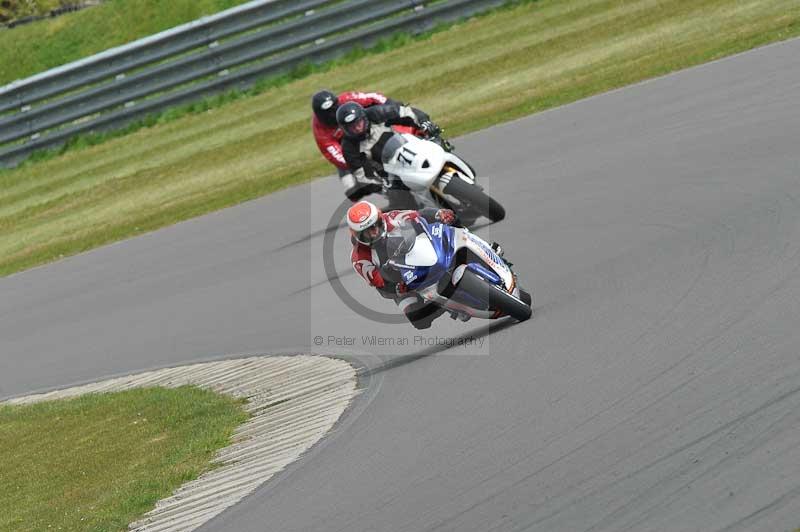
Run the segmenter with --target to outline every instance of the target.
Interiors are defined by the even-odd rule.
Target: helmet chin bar
[[[372,245],[386,236],[387,232],[386,225],[383,219],[379,218],[377,222],[372,226],[363,230],[356,235],[356,239],[363,244],[371,246]]]

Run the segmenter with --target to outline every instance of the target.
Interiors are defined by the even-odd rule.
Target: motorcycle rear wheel
[[[461,202],[469,204],[475,211],[491,220],[493,222],[498,222],[504,219],[506,215],[504,207],[498,202],[485,193],[478,187],[468,183],[457,177],[453,177],[444,190],[444,192],[456,198]]]

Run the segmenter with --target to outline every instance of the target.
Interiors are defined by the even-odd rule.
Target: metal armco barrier
[[[256,0],[234,8],[45,72],[0,88],[0,166],[13,166],[35,151],[60,145],[70,138],[81,133],[118,128],[134,120],[170,107],[235,88],[248,88],[260,79],[283,74],[302,64],[326,62],[358,46],[369,46],[397,32],[424,32],[438,23],[456,20],[504,4],[509,0],[440,0],[432,3],[418,0]]]

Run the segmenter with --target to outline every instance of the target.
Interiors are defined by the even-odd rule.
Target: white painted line
[[[12,399],[5,403],[19,405],[75,397],[88,393],[111,392],[149,386],[175,387],[191,384],[247,400],[245,409],[253,416],[235,431],[232,445],[219,451],[214,461],[215,469],[180,487],[170,497],[158,502],[155,509],[128,527],[135,532],[188,532],[196,529],[239,501],[298,458],[331,429],[357,393],[356,370],[343,360],[308,355],[261,357],[197,364],[142,373],[57,391]]]

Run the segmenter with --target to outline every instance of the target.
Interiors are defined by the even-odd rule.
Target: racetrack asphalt
[[[408,325],[378,325],[348,309],[334,294],[319,264],[325,225],[341,197],[340,184],[331,177],[0,280],[0,398],[153,368],[242,354],[308,352],[347,356],[361,367],[364,392],[332,434],[303,459],[203,528],[209,531],[517,531],[652,531],[792,530],[800,526],[800,120],[800,40],[792,40],[636,85],[457,139],[457,148],[484,176],[489,191],[507,207],[508,219],[477,231],[502,243],[523,284],[534,290],[535,318],[522,324],[457,323],[442,317],[421,340]],[[339,230],[336,263],[342,282],[358,299],[383,311],[392,310],[349,273],[344,232]],[[373,346],[362,335],[381,337],[389,345]],[[455,340],[468,343],[447,349],[435,344]]]

